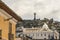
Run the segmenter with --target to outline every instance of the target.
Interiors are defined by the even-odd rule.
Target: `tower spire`
[[[34,20],[36,20],[36,13],[34,13]]]

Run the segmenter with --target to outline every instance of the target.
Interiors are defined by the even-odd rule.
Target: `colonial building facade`
[[[46,23],[44,23],[44,25],[42,27],[38,28],[33,28],[35,27],[31,28],[22,28],[23,30],[23,32],[19,32],[21,33],[17,35],[20,36],[16,39],[18,40],[59,40],[59,32],[58,31],[54,29],[50,29]]]
[[[49,19],[45,18],[41,20],[42,19],[36,19],[36,13],[34,13],[34,20],[24,20],[21,22],[17,22],[16,29],[16,38],[17,36],[20,40],[21,37],[21,40],[42,40],[40,39],[46,40],[51,39],[52,40],[56,39],[60,39],[60,35],[59,37],[60,33],[60,22],[56,21],[54,21],[52,17],[52,19]]]
[[[38,40],[42,39],[44,40],[47,39],[45,40],[49,39],[53,39],[51,40],[56,39],[60,39],[60,35],[59,37],[60,33],[60,22],[56,21],[54,21],[52,17],[52,19],[49,19],[45,18],[41,20],[42,19],[36,19],[36,13],[34,13],[34,20],[24,20],[21,22],[17,22],[16,29],[16,38],[17,36],[20,40],[20,38],[25,38],[23,40],[28,40],[26,38],[28,38],[32,40],[33,38],[33,40],[37,40],[40,39]],[[23,37],[21,37],[22,35]],[[44,25],[44,23],[45,23],[45,24]],[[25,35],[26,36],[24,36],[24,35]]]
[[[2,0],[0,0],[0,40],[16,40],[16,25],[17,21],[21,21],[22,19],[18,16],[6,5],[4,4],[6,3],[2,2]]]
[[[44,25],[40,28],[23,28],[23,34],[20,35],[20,37],[24,38],[22,39],[25,40],[59,40],[59,32],[56,31],[58,30],[52,29],[51,30],[45,22]],[[25,36],[23,36],[23,35],[24,35]],[[22,36],[21,36],[21,35],[22,35]]]

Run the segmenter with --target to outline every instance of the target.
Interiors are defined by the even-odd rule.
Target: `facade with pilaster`
[[[0,0],[0,40],[16,40],[16,24],[17,22],[22,20],[17,14],[16,16],[16,12],[15,14],[4,2],[1,1],[3,0]]]

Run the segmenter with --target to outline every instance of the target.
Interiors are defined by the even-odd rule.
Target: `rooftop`
[[[20,17],[14,12],[3,2],[1,1],[3,0],[0,0],[0,8],[7,12],[7,13],[16,19],[16,20],[21,21],[22,21],[22,18]]]

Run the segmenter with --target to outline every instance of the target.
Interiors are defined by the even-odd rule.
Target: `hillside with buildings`
[[[47,23],[50,29],[56,28],[55,29],[59,30],[60,26],[60,22],[58,21],[54,21],[54,19],[53,18],[49,19],[45,18],[41,20],[42,19],[36,19],[36,13],[34,13],[34,19],[32,20],[23,20],[22,22],[18,22],[17,25],[17,29],[19,27],[30,28],[34,27],[38,27],[38,28],[43,26],[44,23]]]
[[[26,31],[27,31],[31,33],[31,36],[35,30],[38,30],[39,29],[39,32],[37,32],[37,31],[35,32],[36,33],[38,34],[40,32],[41,29],[44,29],[44,32],[46,29],[44,29],[44,28],[47,28],[47,26],[46,26],[43,28],[44,23],[46,23],[46,25],[48,25],[48,27],[49,29],[54,31],[56,30],[57,32],[60,33],[60,22],[59,21],[55,21],[53,18],[52,19],[47,19],[47,18],[45,18],[41,20],[41,19],[36,19],[36,13],[34,13],[34,19],[33,20],[24,20],[22,22],[18,22],[16,26],[16,37],[20,37],[22,33],[23,35],[25,35],[25,33],[24,32],[26,32],[27,33]],[[30,32],[31,30],[32,32]],[[25,31],[25,30],[27,30]],[[29,31],[28,31],[29,30]],[[43,31],[42,31],[43,32]],[[28,33],[29,34],[29,33]],[[26,34],[27,35],[27,34]],[[29,37],[29,36],[28,36]],[[32,37],[31,38],[32,38]]]

